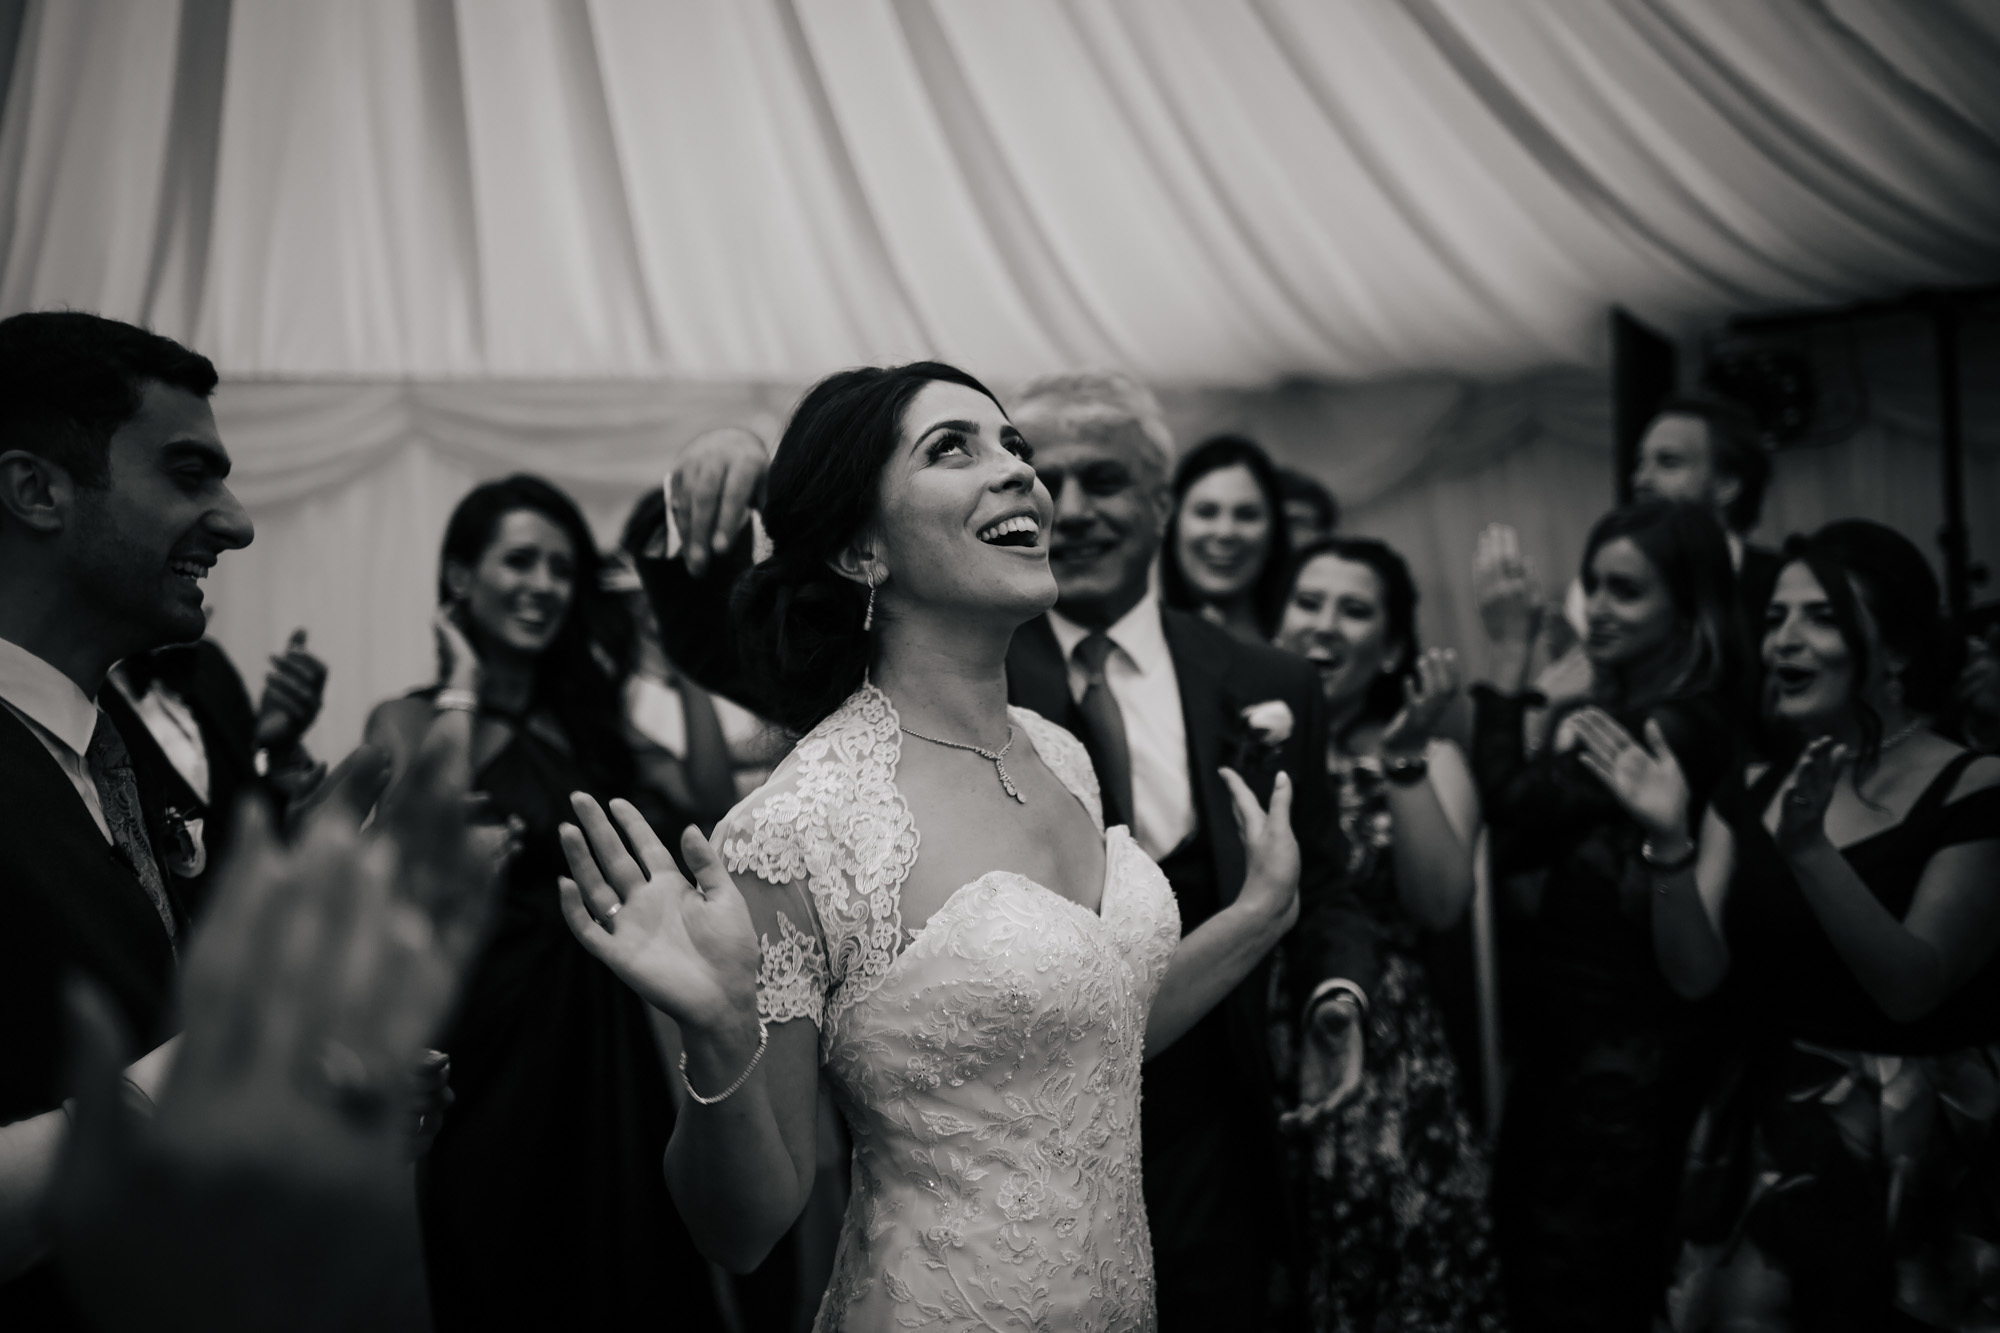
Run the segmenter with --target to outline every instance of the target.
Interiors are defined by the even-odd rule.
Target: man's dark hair
[[[1338,504],[1332,492],[1316,478],[1292,468],[1281,467],[1276,471],[1282,503],[1289,504],[1296,501],[1310,504],[1314,510],[1317,524],[1323,533],[1331,534],[1338,527]]]
[[[1729,531],[1742,534],[1756,527],[1772,468],[1770,456],[1763,443],[1762,433],[1752,412],[1737,403],[1704,395],[1670,397],[1655,414],[1655,419],[1670,415],[1689,416],[1702,421],[1706,426],[1711,466],[1718,473],[1738,482],[1738,494],[1724,512]]]
[[[0,452],[19,449],[61,465],[79,486],[101,489],[109,484],[109,446],[112,435],[140,411],[144,382],[154,381],[207,399],[219,380],[212,362],[173,340],[126,323],[83,312],[53,311],[19,314],[0,321]]]

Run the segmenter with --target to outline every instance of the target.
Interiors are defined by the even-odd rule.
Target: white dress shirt
[[[67,776],[108,844],[114,841],[85,757],[98,722],[98,707],[70,678],[35,654],[0,637],[0,702],[25,724]]]
[[[1151,590],[1106,633],[1115,647],[1104,664],[1107,684],[1123,718],[1131,767],[1134,837],[1142,849],[1157,861],[1175,849],[1195,831],[1197,821],[1190,776],[1185,722],[1177,675],[1165,637],[1157,595]],[[1072,697],[1080,702],[1088,683],[1085,670],[1075,659],[1075,648],[1092,631],[1051,610],[1048,618],[1065,658]]]
[[[204,807],[210,803],[210,762],[197,719],[181,696],[156,679],[143,695],[135,692],[122,666],[113,668],[110,680],[131,705],[177,773],[186,781]]]

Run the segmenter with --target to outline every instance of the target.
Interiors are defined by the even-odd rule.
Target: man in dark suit
[[[206,623],[199,582],[221,554],[251,541],[252,523],[225,484],[230,465],[207,400],[217,381],[211,363],[168,339],[94,315],[66,312],[22,314],[0,322],[0,808],[9,816],[0,847],[0,1177],[0,1326],[12,1330],[82,1327],[42,1256],[40,1199],[66,1129],[63,984],[78,973],[97,983],[145,1050],[159,1046],[171,1033],[170,994],[185,911],[149,840],[126,742],[99,703],[112,664],[165,645],[199,639]],[[140,1096],[165,1064],[157,1050],[129,1071]]]
[[[1188,931],[1235,898],[1247,864],[1219,768],[1250,768],[1263,796],[1281,766],[1295,782],[1294,822],[1303,857],[1300,924],[1285,947],[1289,994],[1312,1013],[1302,1089],[1314,1101],[1334,1102],[1360,1080],[1359,1011],[1375,973],[1372,937],[1337,883],[1338,833],[1324,768],[1325,720],[1317,678],[1308,663],[1275,650],[1242,643],[1216,625],[1160,605],[1151,578],[1169,513],[1172,442],[1149,392],[1124,375],[1083,374],[1051,377],[1027,386],[1013,403],[1013,418],[1035,448],[1034,467],[1056,503],[1049,550],[1060,597],[1054,611],[1017,631],[1008,658],[1009,697],[1070,728],[1090,748],[1104,793],[1107,823],[1125,823],[1167,872]],[[1147,1063],[1142,1102],[1145,1184],[1162,1329],[1258,1328],[1289,1237],[1267,1033],[1269,974],[1260,968],[1178,1042]],[[751,544],[737,534],[761,484],[764,450],[747,432],[715,432],[690,446],[672,480],[675,525],[684,555],[641,562],[669,654],[703,685],[727,695],[737,679],[730,637],[721,627],[722,601]]]
[[[297,630],[282,654],[273,655],[259,703],[254,709],[242,678],[219,645],[207,639],[131,657],[114,668],[99,700],[128,744],[150,840],[175,878],[179,898],[191,917],[200,917],[216,870],[230,842],[240,795],[254,788],[262,793],[281,817],[294,801],[315,788],[326,771],[305,749],[300,740],[320,711],[327,668],[306,649],[305,630]]]

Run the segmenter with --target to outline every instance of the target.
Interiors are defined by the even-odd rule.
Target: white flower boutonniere
[[[1286,701],[1275,699],[1255,704],[1243,709],[1241,715],[1246,727],[1258,742],[1271,746],[1281,745],[1291,738],[1295,724],[1294,716]]]

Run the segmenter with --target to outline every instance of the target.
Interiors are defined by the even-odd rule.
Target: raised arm
[[[801,941],[816,937],[800,892],[729,875],[713,847],[691,826],[682,837],[682,853],[696,877],[692,885],[678,874],[672,857],[634,807],[614,799],[608,817],[592,798],[579,794],[572,799],[578,823],[562,827],[562,844],[575,878],[561,881],[561,907],[577,940],[646,1001],[674,1019],[683,1036],[688,1103],[678,1118],[664,1164],[667,1184],[700,1250],[735,1273],[752,1271],[796,1220],[810,1195],[815,1169],[818,1044],[815,1023],[799,1018],[759,1017],[760,937],[811,954]]]
[[[704,433],[683,451],[665,485],[676,540],[671,541],[664,525],[634,552],[636,566],[655,615],[663,647],[676,666],[704,688],[759,712],[767,711],[756,698],[745,696],[734,637],[728,630],[729,599],[735,583],[752,562],[752,536],[748,518],[761,497],[768,460],[762,442],[748,430],[725,428]]]
[[[1148,1015],[1144,1054],[1149,1058],[1164,1051],[1229,994],[1279,942],[1298,918],[1300,855],[1291,827],[1292,783],[1282,771],[1276,779],[1268,811],[1259,807],[1253,794],[1235,772],[1225,769],[1223,773],[1242,832],[1249,862],[1245,883],[1237,898],[1183,938],[1174,953]]]

